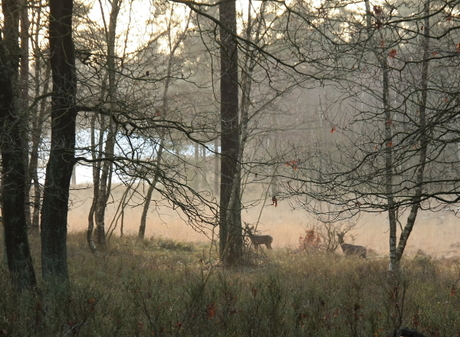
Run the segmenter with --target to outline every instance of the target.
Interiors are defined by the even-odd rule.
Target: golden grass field
[[[304,211],[300,209],[292,210],[288,203],[281,201],[275,208],[268,199],[264,206],[258,206],[242,212],[243,221],[255,224],[260,214],[260,222],[258,228],[259,233],[271,235],[274,239],[273,244],[274,249],[285,248],[294,249],[298,247],[299,237],[305,234],[305,229],[320,228],[320,223],[315,220]],[[417,221],[405,251],[406,255],[414,255],[420,250],[434,257],[458,257],[460,252],[460,219],[455,217],[452,211],[444,211],[435,213],[425,211],[419,213]],[[170,239],[186,242],[200,242],[209,241],[207,236],[192,229],[173,211],[166,207],[161,207],[153,211],[154,204],[152,204],[147,223],[146,238],[155,238]],[[361,245],[373,250],[380,257],[388,254],[388,222],[386,214],[363,214],[356,221],[356,227],[344,237],[346,242]],[[71,190],[71,204],[69,216],[69,232],[77,232],[86,230],[87,224],[87,217],[92,195],[92,190],[81,185]],[[138,207],[129,207],[125,210],[124,235],[136,235],[139,227],[142,208]],[[114,193],[113,203],[108,206],[106,221],[106,229],[109,226],[118,203],[118,197],[122,194],[119,187]],[[401,217],[402,225],[408,217]],[[120,234],[119,226],[113,233]]]

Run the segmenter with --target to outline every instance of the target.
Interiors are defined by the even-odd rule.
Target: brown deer
[[[253,234],[252,229],[253,231],[254,227],[250,228],[247,222],[246,224],[246,231],[256,251],[260,245],[265,245],[268,249],[272,249],[271,244],[273,240],[272,236],[268,235],[257,235]]]
[[[366,258],[367,254],[367,250],[365,247],[357,245],[348,244],[344,243],[344,237],[345,233],[343,232],[341,233],[337,233],[338,239],[338,241],[342,249],[344,254],[347,256],[360,256],[358,257]]]

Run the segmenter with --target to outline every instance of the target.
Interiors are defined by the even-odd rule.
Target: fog
[[[460,255],[460,219],[456,218],[453,211],[448,209],[438,212],[420,211],[406,248],[405,256],[413,256],[418,253],[423,253],[438,258],[452,258]],[[320,230],[321,224],[310,216],[302,209],[292,209],[286,201],[280,201],[275,208],[267,198],[266,204],[249,209],[243,209],[242,214],[242,220],[254,224],[259,217],[258,233],[271,235],[274,239],[272,246],[277,249],[297,250],[300,236],[304,235],[306,229],[315,228]],[[154,238],[170,239],[185,242],[207,242],[212,235],[210,230],[206,231],[207,235],[198,232],[189,227],[175,212],[164,206],[157,207],[152,203],[148,218],[145,236],[147,239]],[[345,236],[345,242],[366,246],[370,252],[370,258],[384,257],[388,255],[388,220],[386,214],[381,213],[363,214],[356,220],[354,229]],[[71,203],[69,217],[69,232],[86,231],[88,213],[91,202],[92,190],[83,184],[73,188],[71,192]],[[123,228],[124,235],[137,235],[142,209],[140,205],[139,207],[126,207]],[[117,205],[117,200],[122,191],[120,187],[113,192],[113,199],[114,203],[110,203],[107,208],[106,229],[109,229]],[[113,234],[120,235],[120,224],[119,222]],[[407,214],[399,218],[404,226]],[[341,254],[340,248],[337,253]]]

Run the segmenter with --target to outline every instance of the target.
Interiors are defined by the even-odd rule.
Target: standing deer
[[[365,247],[357,245],[348,244],[344,243],[344,237],[345,233],[343,232],[341,233],[337,233],[338,239],[338,241],[343,251],[346,256],[360,256],[358,257],[366,258],[367,254],[367,250]]]
[[[272,236],[268,235],[256,235],[252,233],[253,226],[252,230],[246,222],[246,230],[251,241],[254,246],[255,250],[259,250],[258,249],[259,246],[265,244],[265,245],[268,249],[272,249],[271,244],[273,240]]]

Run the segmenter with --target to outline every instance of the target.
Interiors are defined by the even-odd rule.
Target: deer
[[[341,233],[337,233],[338,239],[338,241],[342,249],[344,254],[347,256],[358,256],[364,258],[366,258],[367,254],[367,250],[365,247],[357,245],[347,244],[344,241],[344,237],[345,233],[343,232]]]
[[[268,249],[272,249],[271,244],[273,241],[273,237],[269,235],[257,235],[253,234],[252,229],[253,231],[254,227],[250,228],[248,223],[244,223],[246,224],[246,230],[251,241],[256,251],[260,245],[265,245]]]

